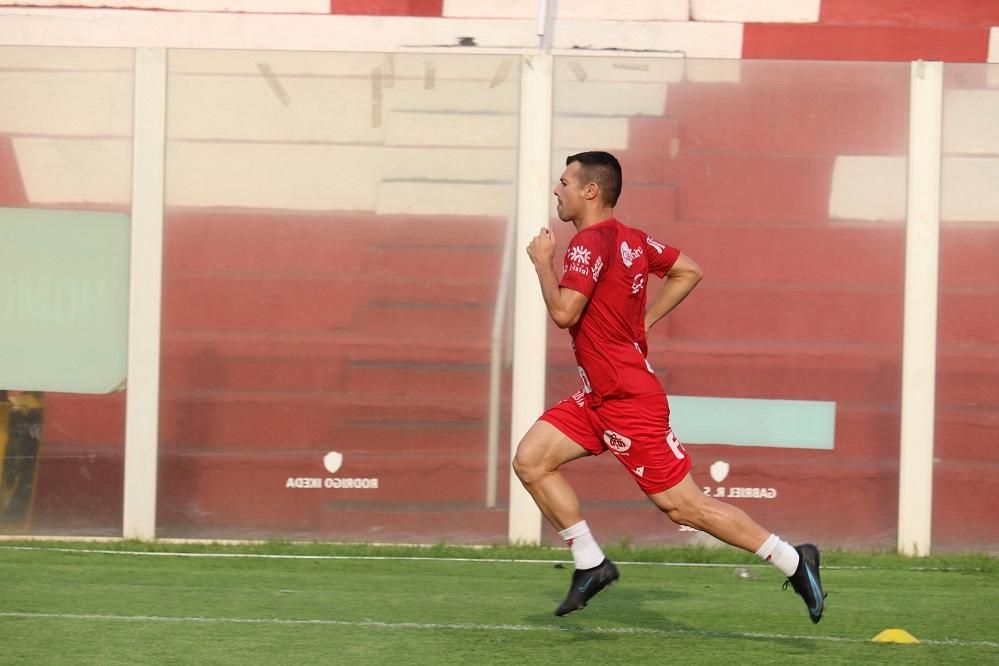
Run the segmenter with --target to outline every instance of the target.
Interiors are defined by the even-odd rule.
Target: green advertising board
[[[90,393],[106,393],[123,388],[126,375],[127,351],[130,220],[125,213],[59,210],[0,208],[0,389]]]

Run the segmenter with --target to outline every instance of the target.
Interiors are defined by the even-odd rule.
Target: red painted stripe
[[[999,25],[999,3],[994,0],[876,0],[821,0],[820,23],[829,24],[880,25],[938,27],[987,27]]]
[[[12,142],[9,137],[0,135],[0,206],[25,207],[28,203],[26,192],[20,172]]]
[[[756,23],[744,25],[743,57],[749,59],[863,60],[883,61],[939,60],[947,62],[986,62],[988,54],[989,30],[982,28],[917,28],[825,25],[775,24]]]
[[[398,16],[414,16],[437,17],[442,16],[442,10],[443,0],[331,0],[330,5],[331,14],[375,15]]]

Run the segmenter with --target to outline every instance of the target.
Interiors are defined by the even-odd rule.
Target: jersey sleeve
[[[584,231],[579,233],[572,239],[566,252],[563,263],[563,275],[559,286],[572,289],[581,293],[590,299],[597,283],[602,276],[609,259],[606,248],[599,234]]]
[[[646,254],[648,258],[649,272],[661,278],[664,277],[679,257],[681,251],[676,248],[657,241],[650,236],[646,235],[645,246]]]

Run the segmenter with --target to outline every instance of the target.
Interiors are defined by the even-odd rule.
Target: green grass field
[[[999,559],[983,555],[912,560],[895,556],[827,553],[822,577],[829,594],[826,618],[812,626],[802,601],[792,591],[781,591],[781,574],[734,550],[636,550],[624,547],[607,549],[619,564],[622,581],[593,600],[587,609],[562,619],[551,614],[567,588],[572,565],[561,566],[567,551],[538,548],[377,547],[274,543],[256,546],[51,542],[0,542],[0,663],[7,664],[524,664],[764,664],[802,663],[999,664]],[[922,641],[915,645],[873,643],[871,639],[884,628],[903,628]]]

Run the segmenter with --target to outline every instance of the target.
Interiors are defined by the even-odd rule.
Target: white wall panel
[[[689,17],[689,0],[630,0],[623,2],[612,0],[561,0],[557,5],[557,19],[604,20],[633,20],[686,21]],[[538,18],[539,0],[444,0],[442,15],[446,17],[479,18]]]
[[[690,0],[691,19],[699,21],[771,22],[790,23],[798,22],[813,23],[819,20],[820,0]]]
[[[328,14],[330,10],[329,0],[0,0],[0,6],[72,7],[144,9],[183,11],[289,13],[299,14],[303,13]]]
[[[616,21],[610,22],[573,21],[560,21],[555,35],[554,46],[559,49],[618,49],[625,45],[629,50],[667,52],[694,58],[740,58],[742,53],[743,26],[737,23],[659,22]]]

